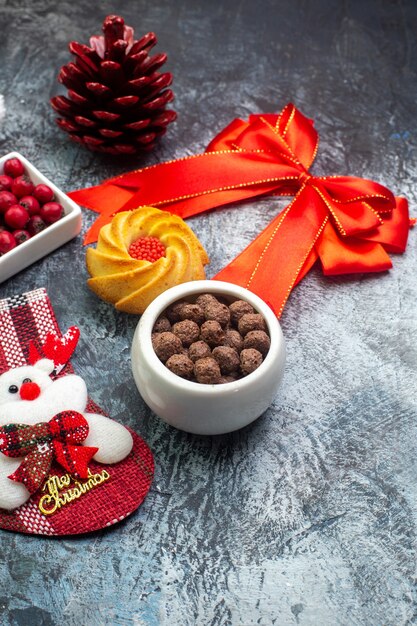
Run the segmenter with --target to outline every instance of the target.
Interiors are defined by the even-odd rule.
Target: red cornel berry
[[[30,239],[31,235],[30,234],[27,230],[23,229],[17,229],[19,230],[14,230],[12,234],[13,235],[17,245],[19,245]]]
[[[48,202],[42,206],[39,213],[41,217],[47,224],[51,224],[57,221],[63,217],[64,213],[64,209],[60,203],[54,202]]]
[[[24,229],[28,222],[30,217],[29,214],[25,208],[21,206],[16,204],[11,206],[6,212],[4,216],[4,220],[6,224],[10,227],[14,229]]]
[[[52,201],[54,196],[53,190],[48,186],[44,184],[38,184],[34,189],[33,194],[36,199],[42,204],[47,203]]]
[[[25,208],[31,216],[32,215],[39,214],[40,210],[40,205],[37,199],[33,196],[24,196],[19,200],[19,204]]]
[[[38,215],[33,215],[29,220],[27,227],[27,229],[31,235],[32,236],[33,236],[44,230],[47,226],[43,219]]]
[[[4,174],[11,177],[11,178],[15,178],[24,174],[24,167],[21,161],[17,158],[12,158],[7,160],[4,164]]]
[[[130,256],[138,260],[145,260],[151,262],[151,263],[156,261],[160,258],[165,256],[165,246],[158,238],[150,236],[142,237],[131,243],[128,251]]]
[[[11,188],[12,193],[18,198],[22,198],[22,197],[31,195],[34,189],[34,184],[30,181],[29,177],[25,175],[21,175],[14,179]]]
[[[15,239],[9,231],[3,230],[0,233],[0,256],[5,253],[16,247],[16,243]]]
[[[11,176],[5,175],[0,175],[0,191],[10,191],[13,180]]]
[[[5,191],[0,191],[0,213],[5,213],[11,206],[16,205],[18,201],[17,200],[16,196],[9,191],[3,190]]]

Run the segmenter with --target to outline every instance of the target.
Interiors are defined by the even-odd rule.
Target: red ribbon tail
[[[55,455],[55,460],[65,469],[71,474],[84,479],[88,478],[88,464],[91,460],[91,459],[98,450],[98,448],[79,445],[64,444],[58,441],[54,441],[53,443]]]
[[[311,187],[306,186],[299,193],[290,205],[277,217],[267,227],[238,257],[216,275],[213,279],[228,281],[245,287],[259,296],[269,304],[279,318],[293,286],[309,271],[317,258],[313,248],[328,219],[326,207]]]
[[[134,195],[134,191],[122,188],[116,185],[104,183],[97,186],[66,193],[70,198],[79,204],[87,208],[100,214],[99,216],[87,232],[84,239],[84,245],[97,241],[98,234],[102,226],[110,222],[113,215],[119,211]]]
[[[103,183],[93,187],[85,188],[67,193],[68,196],[75,202],[84,206],[93,211],[99,213],[111,211],[115,212],[132,197],[135,190],[131,190],[107,183]]]
[[[388,252],[395,253],[403,253],[406,249],[409,233],[410,224],[408,208],[408,201],[402,197],[395,197],[395,207],[390,215],[382,215],[383,223],[375,234],[364,235],[363,239],[381,244]]]
[[[392,263],[389,256],[381,244],[352,237],[343,239],[338,236],[333,226],[328,221],[322,235],[316,246],[322,265],[324,275],[334,275],[351,274],[369,272],[375,273],[385,271],[392,267]]]

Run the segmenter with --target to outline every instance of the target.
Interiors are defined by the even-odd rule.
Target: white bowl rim
[[[257,295],[245,288],[229,282],[214,280],[199,280],[184,283],[175,286],[160,294],[146,309],[139,322],[135,333],[134,342],[139,340],[139,334],[142,344],[141,349],[144,356],[152,370],[172,385],[192,395],[227,395],[231,393],[235,393],[249,385],[253,387],[283,350],[285,356],[285,342],[279,322],[271,308]],[[263,316],[268,327],[271,343],[268,353],[260,366],[253,372],[237,380],[222,384],[204,384],[184,379],[170,371],[159,359],[153,349],[151,338],[151,332],[154,324],[159,315],[171,304],[180,299],[205,292],[223,295],[227,295],[248,301]]]

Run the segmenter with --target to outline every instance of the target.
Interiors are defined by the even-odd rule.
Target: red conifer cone
[[[68,89],[68,97],[58,96],[51,98],[51,104],[60,116],[57,120],[58,125],[70,135],[71,139],[84,145],[91,150],[113,154],[134,154],[140,151],[153,149],[157,138],[165,133],[167,125],[177,117],[173,110],[165,110],[166,105],[173,100],[173,92],[166,88],[172,83],[172,75],[168,72],[163,73],[157,72],[167,59],[165,52],[149,57],[150,49],[158,42],[155,33],[150,33],[135,41],[133,28],[124,25],[123,17],[111,15],[104,20],[103,27],[104,36],[91,36],[90,46],[74,42],[69,43],[69,50],[75,57],[75,62],[71,62],[61,68],[58,78]]]

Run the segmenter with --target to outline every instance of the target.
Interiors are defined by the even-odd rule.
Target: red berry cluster
[[[154,262],[165,255],[166,250],[164,245],[158,238],[151,236],[146,236],[138,239],[130,244],[128,252],[134,258],[138,260],[146,260],[150,262]]]
[[[43,230],[48,226],[62,218],[64,214],[64,209],[60,203],[54,201],[54,194],[51,188],[44,184],[35,185],[26,174],[22,162],[17,158],[11,158],[4,163],[3,173],[0,177],[0,257],[4,254]]]

